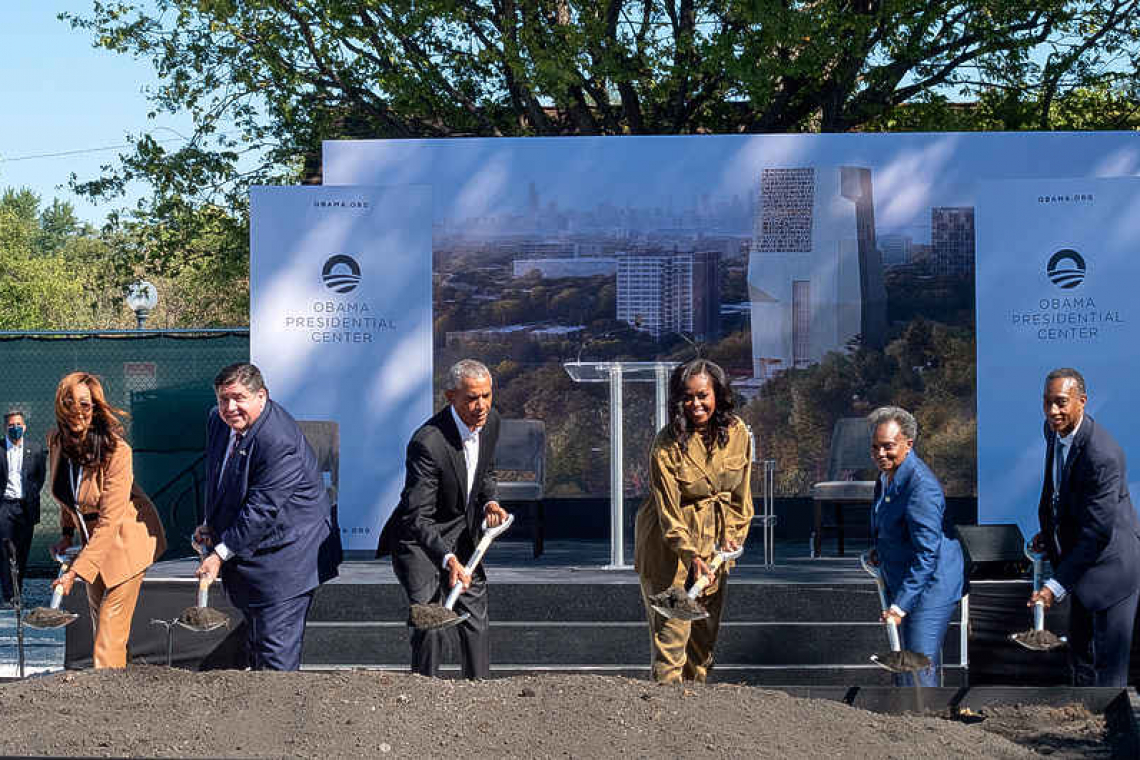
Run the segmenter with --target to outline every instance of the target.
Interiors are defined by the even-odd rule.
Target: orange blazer
[[[132,450],[125,440],[119,439],[116,449],[106,466],[85,466],[80,487],[78,506],[91,538],[71,566],[77,575],[90,584],[99,575],[107,588],[116,586],[148,568],[166,549],[165,535],[156,507],[133,479]],[[72,506],[72,495],[68,485],[70,474],[66,459],[61,463],[61,447],[58,434],[53,432],[48,438],[51,492],[61,508],[60,529],[73,528],[81,541],[83,530]],[[59,472],[61,464],[65,471]]]

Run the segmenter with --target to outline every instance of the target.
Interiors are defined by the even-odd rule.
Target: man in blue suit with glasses
[[[208,422],[206,522],[195,531],[195,541],[212,549],[197,571],[198,576],[212,578],[220,574],[229,599],[242,612],[249,630],[247,640],[251,667],[255,670],[298,670],[300,663],[305,623],[316,586],[336,575],[340,552],[339,535],[334,531],[331,505],[318,470],[316,456],[293,417],[270,398],[261,374],[255,365],[242,363],[223,368],[214,381],[218,406],[211,411]]]

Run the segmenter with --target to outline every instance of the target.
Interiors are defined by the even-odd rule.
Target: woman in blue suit
[[[937,686],[943,640],[955,608],[963,593],[964,579],[964,558],[947,519],[945,499],[940,483],[929,468],[912,450],[918,427],[912,414],[898,407],[882,407],[869,414],[872,431],[872,456],[881,473],[876,489],[872,518],[874,557],[882,573],[890,606],[882,615],[884,623],[892,618],[899,627],[903,648],[923,654],[930,658],[931,667],[917,673],[919,686]],[[914,685],[911,673],[895,677],[897,685]]]

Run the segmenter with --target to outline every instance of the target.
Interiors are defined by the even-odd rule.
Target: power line
[[[31,160],[64,157],[120,150],[133,147],[133,144],[120,144],[93,148],[77,149],[64,151],[17,156],[9,158],[0,156],[0,163],[12,163]],[[189,142],[189,138],[179,135],[178,137],[168,138],[154,141],[160,144],[174,142]],[[218,133],[222,136],[235,133],[233,132]],[[167,128],[161,128],[172,131]]]

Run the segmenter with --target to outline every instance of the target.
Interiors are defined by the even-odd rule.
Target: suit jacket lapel
[[[8,466],[7,443],[5,439],[3,455],[4,455],[0,460],[0,489],[6,489],[6,486],[8,478]],[[0,490],[0,497],[3,497],[3,490]]]
[[[1066,456],[1065,462],[1062,471],[1060,485],[1062,494],[1067,494],[1070,477],[1075,460],[1081,454],[1091,435],[1094,424],[1092,418],[1086,415],[1083,420]]]
[[[449,404],[442,412],[443,419],[440,426],[448,446],[448,451],[454,470],[457,475],[460,500],[465,509],[471,495],[467,491],[467,474],[466,459],[464,454],[462,441]]]

